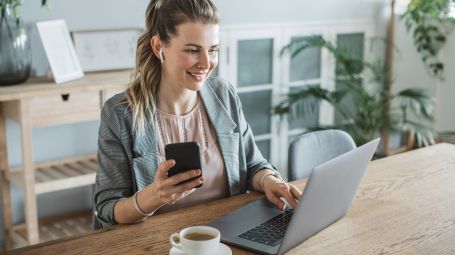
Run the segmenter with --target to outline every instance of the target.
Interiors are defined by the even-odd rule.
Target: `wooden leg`
[[[406,150],[408,151],[413,149],[415,141],[415,133],[410,131],[406,133],[405,132],[406,138],[406,144],[405,142]]]
[[[6,122],[3,114],[1,102],[0,105],[0,162],[1,182],[2,190],[3,206],[3,210],[4,232],[5,236],[4,243],[4,248],[7,250],[14,248],[10,237],[13,230],[12,213],[11,209],[12,209],[10,189],[9,171],[9,167],[7,149],[7,145]]]
[[[390,136],[389,135],[389,131],[384,130],[386,131],[383,132],[382,141],[382,154],[383,152],[384,156],[388,156],[390,152],[389,143]]]
[[[29,115],[30,110],[26,98],[20,102],[20,122],[21,126],[22,148],[22,152],[24,187],[25,220],[26,222],[28,244],[37,244],[39,241],[38,222],[37,203],[35,191],[35,182],[33,161],[32,154],[32,124]]]

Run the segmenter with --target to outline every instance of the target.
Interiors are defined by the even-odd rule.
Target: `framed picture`
[[[105,30],[83,31],[78,31],[72,32],[72,36],[75,46],[76,52],[81,62],[82,69],[85,71],[98,71],[124,69],[129,69],[134,68],[135,64],[137,41],[142,31],[141,29],[117,29],[115,30]]]
[[[55,82],[60,83],[83,77],[84,74],[75,51],[65,20],[50,20],[52,21],[37,22],[36,24],[46,55],[48,59]]]

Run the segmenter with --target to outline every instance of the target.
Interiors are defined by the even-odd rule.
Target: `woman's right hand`
[[[179,200],[187,196],[196,190],[194,187],[199,185],[204,182],[204,177],[196,178],[194,180],[183,183],[181,182],[197,177],[201,175],[201,170],[197,169],[183,172],[173,176],[169,177],[168,172],[175,164],[175,160],[168,160],[159,164],[154,180],[147,188],[150,190],[151,197],[156,201],[149,201],[155,204],[158,203],[160,207],[166,204],[173,204]]]

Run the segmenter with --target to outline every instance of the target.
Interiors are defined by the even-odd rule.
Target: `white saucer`
[[[232,255],[232,251],[229,246],[225,245],[224,243],[220,243],[220,245],[217,251],[214,255]],[[186,253],[178,248],[172,247],[169,252],[169,255],[186,255]]]

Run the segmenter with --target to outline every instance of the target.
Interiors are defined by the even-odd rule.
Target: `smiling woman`
[[[218,63],[219,34],[219,22],[218,11],[210,0],[152,0],[147,8],[145,33],[138,39],[135,74],[129,88],[106,102],[102,110],[99,134],[98,167],[96,180],[95,205],[95,229],[118,223],[131,223],[140,221],[149,216],[253,190],[265,192],[267,198],[279,208],[284,209],[285,204],[279,197],[284,197],[294,208],[301,193],[296,187],[283,181],[276,170],[261,154],[254,141],[251,129],[245,119],[239,98],[232,86],[226,81],[209,76]],[[192,169],[172,176],[167,173],[177,163],[172,159],[166,160],[164,147],[169,143],[196,142],[200,148],[201,169]],[[194,188],[203,184],[201,188]]]
[[[219,26],[216,24],[204,24],[200,22],[195,23],[189,22],[177,26],[176,36],[167,44],[161,41],[159,36],[155,35],[151,41],[154,52],[161,52],[163,75],[158,93],[157,104],[159,109],[172,114],[179,115],[188,113],[195,105],[197,94],[194,93],[202,88],[204,82],[209,76],[218,63],[219,33]],[[182,107],[174,104],[173,102],[186,102]],[[181,101],[175,97],[182,97]],[[184,99],[189,97],[189,101]],[[193,100],[190,99],[192,94]]]

